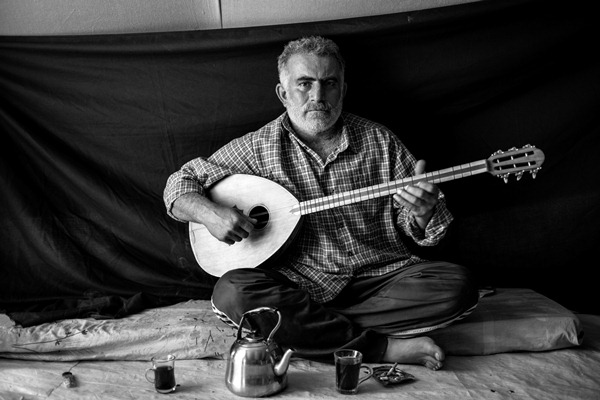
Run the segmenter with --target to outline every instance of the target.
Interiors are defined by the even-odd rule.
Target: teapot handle
[[[281,315],[280,311],[276,308],[266,307],[259,307],[248,311],[243,314],[238,327],[237,340],[241,340],[241,335],[244,319],[249,315],[254,314],[258,314],[262,312],[273,312],[278,314],[278,320],[276,326],[272,330],[267,339],[267,341],[271,341],[273,336],[278,329],[281,323]]]

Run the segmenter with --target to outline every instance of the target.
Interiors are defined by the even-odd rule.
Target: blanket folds
[[[224,323],[212,312],[209,300],[191,300],[169,306],[155,308],[119,319],[98,320],[90,318],[69,319],[27,327],[18,326],[0,314],[0,358],[55,361],[98,360],[148,360],[154,356],[174,355],[177,359],[226,358],[237,335],[237,330]],[[582,343],[583,331],[579,319],[574,314],[550,299],[528,289],[499,289],[497,294],[483,298],[474,312],[462,321],[430,334],[444,349],[448,355],[484,355],[522,351],[543,351],[574,347]]]

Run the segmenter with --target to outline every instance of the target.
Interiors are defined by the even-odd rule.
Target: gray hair
[[[318,56],[330,56],[336,59],[340,67],[342,75],[344,75],[345,67],[345,62],[342,56],[339,48],[336,43],[329,39],[324,38],[320,36],[312,36],[310,37],[304,37],[290,42],[285,46],[283,51],[278,58],[278,71],[280,80],[282,80],[282,76],[286,71],[287,63],[292,56],[298,54],[312,54]]]

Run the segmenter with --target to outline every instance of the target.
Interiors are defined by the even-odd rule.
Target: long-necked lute
[[[401,188],[422,181],[427,181],[435,184],[488,172],[507,181],[509,176],[516,175],[519,180],[525,171],[529,171],[534,178],[540,169],[545,157],[543,152],[534,146],[528,145],[521,148],[513,148],[492,154],[489,158],[445,169],[314,199],[300,201],[282,186],[270,180],[253,175],[235,174],[222,179],[207,192],[211,200],[220,204],[236,208],[241,212],[259,220],[249,237],[233,245],[229,245],[218,240],[210,234],[204,225],[190,222],[189,229],[191,243],[195,258],[201,268],[211,275],[219,277],[229,270],[245,267],[256,267],[275,257],[289,245],[300,228],[302,216],[379,197],[392,195]]]

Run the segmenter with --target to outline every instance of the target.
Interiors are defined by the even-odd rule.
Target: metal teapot
[[[245,397],[259,397],[272,395],[284,389],[287,384],[287,370],[289,366],[289,362],[294,350],[289,348],[284,354],[281,349],[272,339],[281,322],[281,314],[277,309],[266,307],[260,307],[244,313],[238,327],[237,339],[232,345],[226,371],[226,386],[234,394]],[[272,312],[277,314],[278,318],[277,324],[272,330],[266,340],[258,333],[252,332],[243,338],[241,337],[243,324],[246,317],[252,314],[257,314],[264,312]]]

